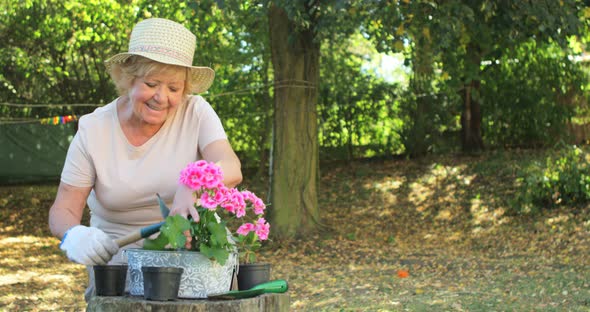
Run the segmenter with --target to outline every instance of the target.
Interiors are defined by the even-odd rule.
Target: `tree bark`
[[[421,38],[417,36],[416,47],[412,52],[414,67],[410,82],[410,88],[416,96],[415,110],[411,111],[412,122],[413,122],[408,134],[408,139],[406,143],[407,153],[412,157],[419,157],[427,154],[432,144],[432,139],[435,135],[434,123],[432,121],[434,118],[432,99],[432,89],[431,85],[434,72],[431,42],[425,38]]]
[[[259,164],[257,174],[258,177],[266,176],[267,172],[267,165],[269,161],[269,154],[267,146],[272,130],[272,112],[271,105],[272,98],[268,87],[266,87],[257,98],[259,98],[259,104],[262,108],[263,114],[262,122],[263,126],[260,130],[259,143]],[[267,53],[263,53],[263,59],[261,71],[261,79],[265,84],[269,83],[269,73],[271,64]]]
[[[290,21],[284,9],[272,5],[269,11],[270,41],[274,76],[274,119],[271,164],[271,181],[270,185],[271,205],[269,209],[269,218],[277,237],[293,237],[314,231],[319,225],[319,214],[317,198],[317,191],[319,175],[319,161],[317,111],[318,84],[319,78],[319,44],[314,41],[314,34],[312,30],[297,31],[294,23]]]
[[[481,81],[478,79],[473,79],[466,83],[461,93],[464,105],[461,117],[462,133],[462,148],[464,152],[471,153],[481,152],[484,148],[482,136],[482,122],[481,107],[479,99],[479,94]],[[469,65],[479,72],[481,61],[481,56],[478,48],[470,46],[468,48],[468,57]]]

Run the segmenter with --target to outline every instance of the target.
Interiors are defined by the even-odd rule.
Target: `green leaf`
[[[249,263],[255,263],[256,261],[256,254],[252,252],[251,254],[250,252],[248,259]]]
[[[225,264],[229,256],[229,252],[223,248],[213,248],[208,246],[204,244],[200,244],[200,252],[206,256],[207,257],[216,261],[221,265]]]
[[[143,249],[152,250],[163,250],[168,243],[168,238],[162,233],[161,233],[154,239],[150,239],[148,238],[144,240]]]
[[[211,241],[212,245],[221,246],[222,246],[228,243],[227,237],[227,233],[225,225],[221,223],[211,222],[209,222],[207,226],[211,234]]]
[[[180,215],[176,215],[172,216],[168,216],[166,219],[166,223],[161,227],[161,232],[168,238],[170,246],[174,249],[183,248],[186,242],[186,237],[183,232],[190,229],[190,221]]]

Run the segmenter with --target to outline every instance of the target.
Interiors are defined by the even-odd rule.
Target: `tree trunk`
[[[462,147],[464,152],[471,153],[476,153],[482,151],[484,147],[481,128],[482,120],[481,109],[479,100],[473,96],[473,92],[479,92],[480,84],[480,80],[474,80],[465,86],[462,92],[462,97],[464,104],[464,109],[461,116],[462,134]]]
[[[407,143],[405,142],[408,154],[412,157],[417,157],[424,156],[428,152],[435,134],[435,130],[433,126],[434,113],[432,110],[432,89],[431,85],[434,72],[432,50],[430,41],[420,37],[416,42],[416,47],[412,52],[412,56],[414,63],[414,68],[410,83],[410,87],[412,91],[416,96],[415,110],[411,111],[412,125],[409,131]]]
[[[465,84],[461,94],[464,106],[461,117],[462,133],[462,148],[464,152],[471,153],[476,153],[482,151],[484,147],[482,136],[482,121],[481,108],[479,98],[480,85],[481,83],[479,79],[473,79]],[[468,65],[479,74],[481,61],[481,57],[478,47],[468,46]]]
[[[317,198],[317,190],[319,175],[319,153],[318,146],[317,103],[319,72],[319,44],[314,41],[314,35],[312,30],[297,32],[295,26],[282,8],[272,5],[269,12],[270,36],[271,53],[274,71],[274,118],[271,166],[271,205],[269,209],[269,217],[275,234],[280,237],[293,237],[313,231],[319,226],[319,214]]]
[[[268,174],[267,167],[269,159],[269,153],[267,147],[268,142],[272,129],[272,112],[271,103],[272,99],[268,87],[266,87],[257,98],[259,104],[263,109],[263,116],[261,124],[264,126],[260,128],[259,145],[259,164],[257,174],[258,177]],[[266,53],[263,53],[263,61],[261,71],[261,79],[265,84],[269,82],[269,75],[270,61]]]

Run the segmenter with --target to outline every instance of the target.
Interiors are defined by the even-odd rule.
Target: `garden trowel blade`
[[[238,299],[249,298],[257,296],[264,293],[264,289],[249,289],[247,290],[237,290],[231,291],[224,293],[208,295],[208,299],[216,299],[227,300]]]
[[[165,220],[168,216],[170,211],[169,209],[158,193],[156,193],[158,200],[159,206],[161,213],[162,216]]]

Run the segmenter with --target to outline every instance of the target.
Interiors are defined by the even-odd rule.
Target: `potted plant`
[[[239,265],[237,275],[238,286],[239,290],[245,290],[250,289],[255,286],[269,281],[270,277],[270,263],[258,263],[256,260],[256,253],[261,246],[261,241],[268,239],[269,228],[264,225],[266,222],[264,218],[260,218],[256,223],[246,223],[240,226],[237,231],[237,236],[235,239],[239,252]]]
[[[244,258],[255,259],[252,254],[260,247],[260,241],[267,240],[270,226],[263,217],[266,207],[263,201],[250,191],[224,187],[223,178],[220,167],[212,163],[202,160],[189,164],[181,171],[179,182],[192,189],[197,200],[195,206],[199,214],[199,220],[187,219],[178,215],[167,217],[156,239],[145,239],[143,249],[127,250],[130,269],[130,294],[140,295],[142,290],[140,266],[161,266],[182,267],[184,271],[180,286],[179,297],[188,298],[206,298],[208,294],[224,292],[230,289],[232,276],[238,263],[238,253]]]
[[[260,241],[268,239],[268,231],[261,230],[261,226],[249,223],[241,226],[238,230],[238,235],[236,242],[240,251],[239,256],[239,260],[240,262],[237,273],[238,285],[238,290],[246,290],[270,280],[270,263],[262,263],[256,262],[256,252],[261,246]],[[263,218],[261,222],[265,222]]]

